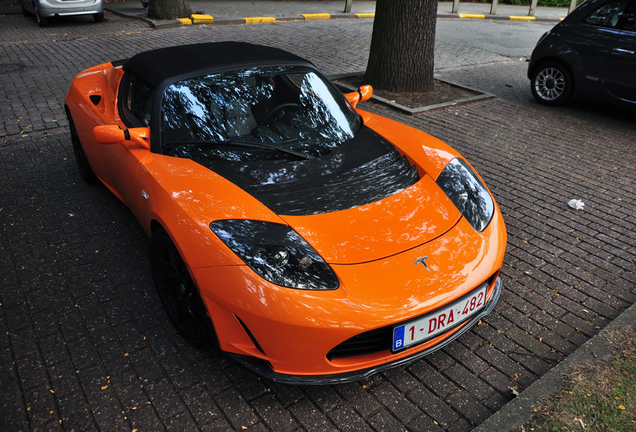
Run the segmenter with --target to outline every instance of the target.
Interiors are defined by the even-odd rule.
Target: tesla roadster
[[[214,347],[258,374],[282,383],[309,384],[344,383],[416,360],[450,343],[493,310],[503,288],[500,276],[507,236],[501,212],[481,178],[460,154],[436,138],[395,121],[356,108],[372,94],[370,85],[345,95],[308,61],[280,49],[244,43],[224,42],[171,47],[140,53],[126,60],[102,64],[83,71],[74,78],[64,102],[80,176],[87,181],[100,181],[130,209],[150,239],[150,267],[159,296],[176,328],[192,345]]]

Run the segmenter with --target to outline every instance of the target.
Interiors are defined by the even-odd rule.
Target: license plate
[[[395,327],[393,331],[393,351],[398,351],[423,342],[433,338],[468,320],[486,306],[487,284],[484,284],[468,295],[450,305],[440,308],[433,312],[422,317]]]

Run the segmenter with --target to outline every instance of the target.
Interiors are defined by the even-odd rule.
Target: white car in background
[[[104,18],[103,0],[20,0],[23,13],[26,16],[35,15],[39,26],[44,27],[48,25],[48,21],[50,17],[75,15],[92,15],[97,23],[102,22]]]

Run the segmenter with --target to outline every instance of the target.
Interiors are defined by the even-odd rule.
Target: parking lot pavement
[[[95,24],[85,17],[65,18],[46,28],[38,28],[33,19],[19,15],[0,16],[0,29],[16,29],[7,33],[12,37],[8,40],[0,39],[0,84],[0,138],[20,134],[38,134],[55,132],[57,127],[68,127],[63,108],[63,99],[74,75],[87,68],[100,63],[126,58],[142,51],[179,43],[195,43],[203,41],[242,40],[280,47],[311,58],[327,75],[363,71],[366,66],[373,20],[338,20],[319,22],[297,22],[250,26],[224,26],[200,25],[191,28],[183,27],[151,32],[149,25],[138,20],[107,14],[108,25]],[[436,70],[462,66],[507,61],[507,58],[481,50],[439,41],[436,45]],[[306,40],[295,42],[295,33],[301,31]]]
[[[498,98],[408,117],[367,101],[363,108],[391,117],[433,134],[461,151],[483,176],[502,209],[510,237],[503,273],[505,291],[493,314],[448,347],[418,362],[371,377],[366,381],[338,386],[302,387],[279,385],[257,377],[225,359],[192,348],[174,331],[155,292],[148,264],[148,243],[129,211],[103,187],[85,185],[77,173],[61,102],[72,75],[89,66],[160,46],[218,40],[244,40],[285,48],[312,60],[329,75],[365,69],[371,21],[332,21],[250,26],[204,26],[46,42],[1,44],[0,107],[4,130],[0,129],[0,332],[0,430],[105,431],[120,430],[270,430],[274,431],[385,430],[467,431],[489,418],[513,397],[512,389],[522,392],[636,301],[636,248],[635,231],[636,186],[633,113],[581,101],[559,109],[538,106],[530,95],[523,62],[447,44],[437,66],[438,75],[494,93]],[[585,201],[585,210],[575,211],[566,205],[572,197]],[[471,57],[470,68],[461,62],[462,57]]]
[[[106,11],[104,23],[96,23],[91,15],[85,16],[76,16],[60,17],[51,19],[48,26],[44,28],[39,27],[34,16],[26,17],[20,14],[0,15],[0,45],[6,45],[19,43],[36,44],[47,44],[62,41],[67,41],[92,37],[98,37],[142,31],[153,30],[149,24],[140,20],[127,18]]]
[[[357,0],[351,3],[351,10],[348,14],[344,12],[345,2],[341,0],[295,1],[279,1],[257,0],[250,1],[224,0],[189,0],[190,8],[196,13],[209,15],[215,24],[245,23],[245,18],[264,17],[277,20],[293,20],[316,19],[319,14],[321,19],[354,18],[375,13],[376,2],[371,0]],[[533,20],[557,23],[567,15],[568,8],[546,7],[536,7],[534,16],[529,16],[529,6],[499,4],[496,14],[490,14],[491,7],[490,3],[472,2],[463,2],[459,7],[458,13],[452,13],[454,2],[440,1],[438,5],[437,12],[439,17],[446,17],[472,19],[494,19],[507,21],[514,20]],[[148,10],[143,8],[140,2],[112,2],[106,5],[107,9],[120,14],[147,20],[158,26],[170,25],[175,23],[148,20]]]
[[[65,132],[68,125],[63,108],[63,100],[73,76],[82,70],[103,62],[117,59],[126,35],[143,34],[153,29],[149,24],[139,20],[121,17],[105,11],[105,22],[96,24],[92,17],[76,16],[51,19],[48,28],[39,27],[34,17],[25,17],[17,14],[0,16],[0,138],[18,134]],[[114,57],[105,59],[99,49],[99,44],[87,43],[87,40],[98,41],[103,40],[113,44],[111,52]]]

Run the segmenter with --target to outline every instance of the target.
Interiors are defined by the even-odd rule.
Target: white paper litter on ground
[[[568,202],[568,205],[572,208],[576,210],[583,210],[585,205],[581,200],[577,199],[573,199]]]

